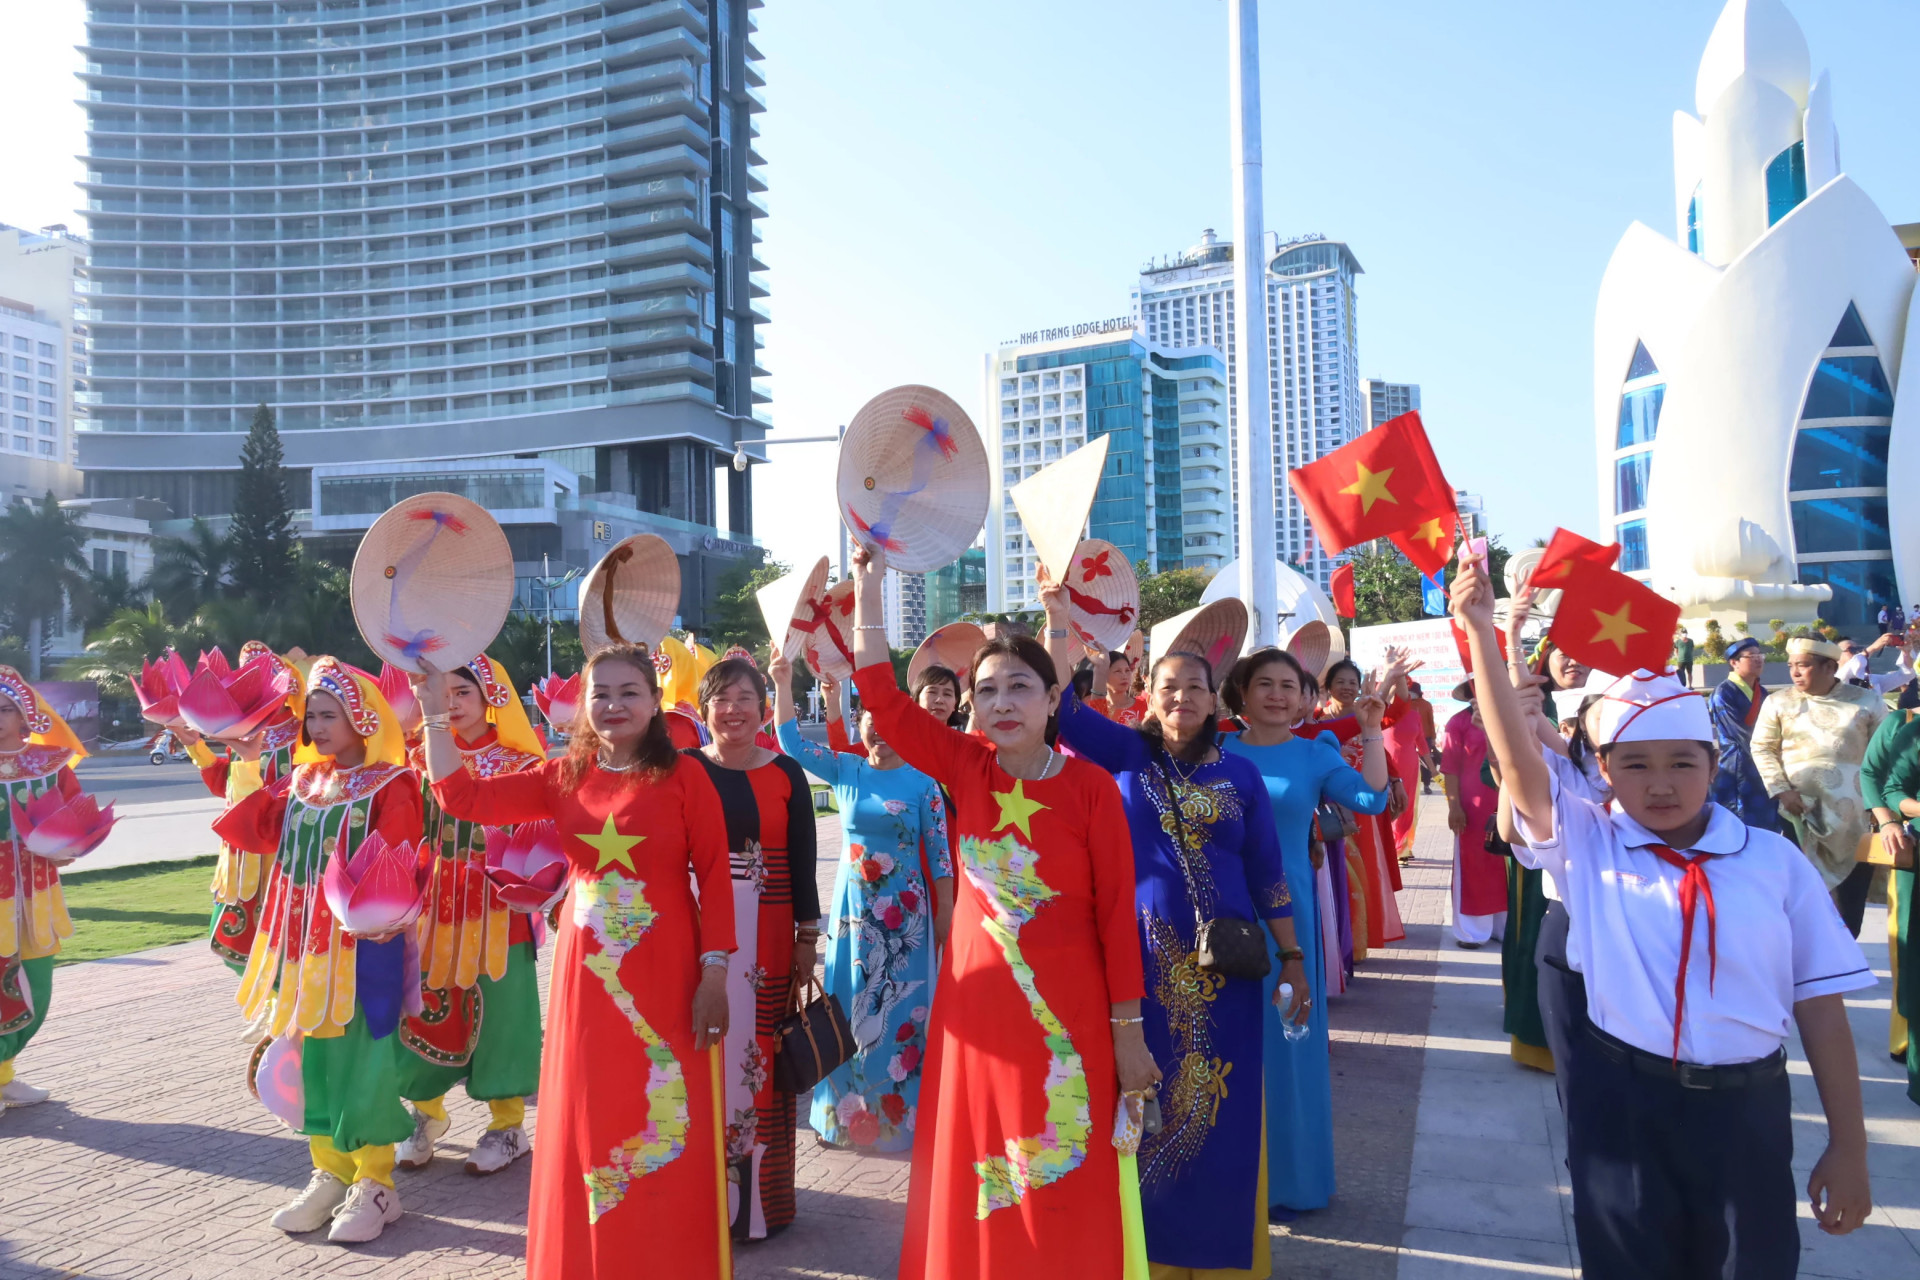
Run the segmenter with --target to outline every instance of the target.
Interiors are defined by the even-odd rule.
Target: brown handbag
[[[810,976],[795,983],[795,1008],[776,1025],[773,1080],[776,1091],[797,1094],[811,1091],[821,1080],[851,1058],[856,1048],[850,1024],[837,996],[824,992],[817,977]]]

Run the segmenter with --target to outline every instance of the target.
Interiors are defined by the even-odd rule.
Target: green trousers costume
[[[1907,1019],[1909,1030],[1906,1052],[1908,1083],[1907,1092],[1909,1099],[1920,1105],[1920,950],[1913,945],[1911,927],[1915,913],[1916,871],[1895,869],[1892,873],[1897,899],[1897,931],[1896,954],[1890,957],[1897,977],[1896,992],[1899,1013]]]
[[[1534,955],[1548,904],[1542,889],[1543,872],[1525,868],[1515,860],[1508,861],[1508,916],[1502,944],[1502,977],[1504,997],[1503,1028],[1513,1040],[1513,1057],[1527,1065],[1551,1071],[1551,1061],[1538,1000],[1538,978]]]
[[[411,1136],[414,1125],[399,1093],[399,1041],[393,1033],[375,1041],[369,1033],[364,1012],[357,1006],[342,1036],[323,1038],[307,1037],[302,1040],[302,1070],[306,1108],[304,1134],[328,1138],[341,1152],[351,1152],[361,1147],[401,1142]]]
[[[29,1021],[21,1028],[0,1036],[0,1064],[10,1063],[27,1045],[45,1021],[51,997],[51,980],[56,956],[47,956],[19,962],[27,988],[31,994],[33,1011]]]
[[[480,1013],[479,1028],[468,1062],[457,1064],[433,1062],[408,1046],[398,1047],[400,1096],[415,1102],[437,1099],[464,1080],[469,1096],[481,1102],[528,1096],[538,1091],[543,1038],[537,976],[537,955],[533,942],[523,942],[512,945],[504,976],[496,982],[482,973],[476,983]]]

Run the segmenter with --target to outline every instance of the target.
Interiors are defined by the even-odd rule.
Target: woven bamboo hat
[[[854,583],[848,580],[826,589],[808,602],[805,609],[807,616],[799,624],[804,632],[803,654],[808,665],[816,675],[838,680],[850,677],[854,669],[852,646],[854,634]]]
[[[1248,616],[1244,604],[1237,598],[1228,598],[1198,607],[1158,623],[1152,629],[1149,641],[1151,656],[1156,662],[1165,655],[1177,652],[1193,653],[1205,658],[1211,665],[1217,682],[1239,657],[1248,626]]]
[[[1126,644],[1134,632],[1139,610],[1139,590],[1134,570],[1120,550],[1102,539],[1082,540],[1073,553],[1065,582],[1069,594],[1070,624],[1080,642],[1106,650],[1117,650]]]
[[[1337,632],[1332,632],[1324,622],[1314,617],[1296,627],[1287,636],[1283,647],[1317,680],[1322,676],[1334,655],[1334,642]]]
[[[782,650],[790,660],[800,656],[808,632],[799,625],[811,617],[806,605],[825,591],[830,561],[823,555],[809,570],[791,572],[760,588],[755,595],[772,642]]]
[[[1045,569],[1055,581],[1061,580],[1082,538],[1108,452],[1109,438],[1103,434],[1012,487],[1008,493]]]
[[[955,673],[963,693],[969,688],[971,667],[975,653],[986,643],[985,633],[977,624],[956,621],[928,635],[916,649],[908,668],[909,685],[926,667],[937,665]]]
[[[656,534],[637,534],[617,543],[592,569],[584,581],[580,594],[579,622],[582,645],[588,656],[615,643],[634,643],[652,649],[665,636],[679,608],[681,581],[677,557],[668,543]]]
[[[496,637],[511,607],[514,590],[513,556],[505,535],[491,515],[476,503],[451,493],[429,492],[402,499],[374,522],[361,542],[351,573],[351,603],[357,627],[370,649],[383,660],[408,671],[420,672],[423,656],[443,671],[462,666],[479,656]]]
[[[949,564],[971,545],[983,526],[989,498],[990,475],[985,450],[970,420],[955,401],[930,387],[909,384],[879,394],[862,407],[849,426],[839,451],[837,494],[841,517],[857,541],[886,549],[890,566],[908,574],[926,572]]]

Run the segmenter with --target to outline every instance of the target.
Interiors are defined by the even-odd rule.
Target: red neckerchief
[[[1700,899],[1704,896],[1708,921],[1708,944],[1710,963],[1710,995],[1717,969],[1716,913],[1713,895],[1704,865],[1713,855],[1709,853],[1683,855],[1664,845],[1656,844],[1647,847],[1660,859],[1683,872],[1679,893],[1683,932],[1675,991],[1673,1060],[1677,1068],[1687,978],[1696,908]]]
[[[1750,729],[1756,724],[1761,705],[1768,692],[1763,686],[1756,682],[1748,711],[1744,719],[1745,725]]]

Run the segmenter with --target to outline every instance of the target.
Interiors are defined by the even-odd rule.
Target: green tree
[[[90,573],[89,601],[84,615],[80,620],[83,632],[90,633],[105,625],[118,611],[143,607],[148,595],[145,583],[137,584],[131,581],[125,568],[118,568],[106,574],[95,572]]]
[[[1201,569],[1169,569],[1156,574],[1151,572],[1146,561],[1141,561],[1136,566],[1140,600],[1139,630],[1147,631],[1160,622],[1197,607],[1212,575]]]
[[[523,694],[547,674],[547,621],[544,613],[518,612],[509,615],[487,652],[505,667],[516,688]],[[579,671],[585,661],[577,625],[556,618],[552,632],[553,672],[564,677]]]
[[[242,454],[232,521],[228,535],[233,583],[243,595],[266,600],[275,600],[293,579],[297,559],[295,531],[283,467],[283,450],[272,412],[263,402],[256,410]]]
[[[1419,573],[1413,564],[1387,542],[1375,542],[1356,549],[1350,558],[1354,571],[1355,625],[1364,626],[1413,621],[1424,617]]]
[[[221,595],[227,583],[231,561],[229,542],[213,530],[203,518],[195,516],[185,538],[161,538],[154,543],[154,568],[147,583],[153,594],[165,603],[168,612],[179,617],[189,617],[204,604]]]
[[[26,639],[30,679],[40,679],[47,620],[57,621],[70,600],[78,610],[86,607],[92,580],[84,554],[85,535],[73,513],[61,507],[50,491],[37,502],[15,501],[0,518],[0,609],[4,609],[7,625]]]
[[[180,626],[171,622],[164,602],[154,598],[139,608],[124,608],[115,612],[102,627],[90,633],[83,654],[61,665],[61,674],[64,679],[96,681],[104,690],[127,688],[122,682],[137,680],[144,662],[159,658],[169,647],[177,650],[191,663],[208,640],[203,630],[192,619]]]
[[[756,597],[758,590],[786,575],[790,568],[782,562],[770,560],[757,566],[745,561],[738,562],[723,574],[716,585],[714,606],[709,610],[707,624],[701,629],[701,639],[718,654],[731,645],[737,644],[757,654],[766,653],[770,637]]]

